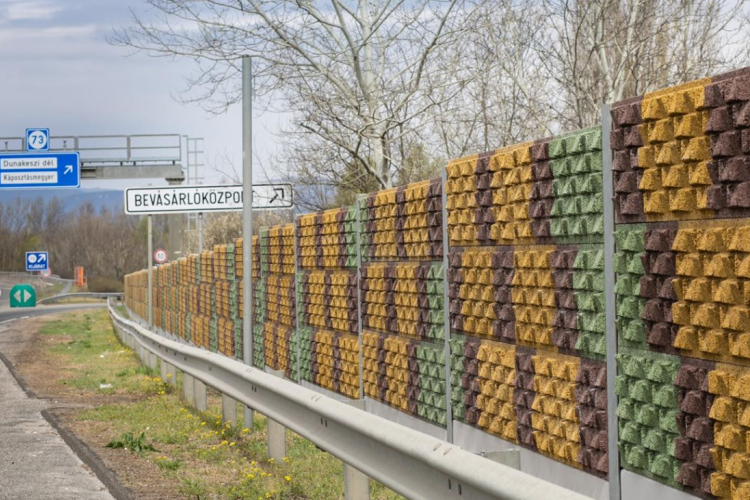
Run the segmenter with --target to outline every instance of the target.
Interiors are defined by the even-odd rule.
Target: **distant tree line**
[[[0,271],[25,271],[25,252],[39,250],[50,251],[50,265],[52,272],[63,278],[72,278],[75,266],[83,266],[89,279],[108,279],[122,281],[125,274],[147,267],[147,218],[130,216],[104,208],[97,209],[90,203],[81,204],[76,210],[67,211],[59,198],[44,199],[40,198],[27,200],[17,199],[0,203]],[[166,217],[154,217],[154,235],[155,247],[162,246],[168,239],[168,229]]]

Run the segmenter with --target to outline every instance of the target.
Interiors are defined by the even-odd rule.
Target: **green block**
[[[581,209],[582,213],[591,214],[599,214],[603,213],[603,197],[602,193],[591,193],[583,199],[581,205]]]
[[[658,359],[652,361],[646,374],[646,378],[653,381],[665,384],[672,384],[674,381],[680,364],[679,360],[669,357],[673,359]]]
[[[617,415],[619,419],[624,420],[634,420],[637,409],[636,405],[634,401],[629,399],[620,399],[617,408]]]
[[[452,413],[454,418],[461,421],[465,420],[465,409],[463,405],[456,405],[452,407]]]
[[[627,376],[618,374],[615,380],[615,393],[622,398],[629,398],[630,396],[629,392],[630,392],[629,378]]]
[[[633,420],[642,425],[648,427],[657,427],[659,420],[659,409],[657,406],[650,404],[642,404],[640,405],[636,405],[636,411]]]
[[[680,388],[673,385],[660,385],[652,393],[652,399],[655,404],[667,408],[677,408],[679,403],[678,403],[680,391]]]
[[[619,435],[620,439],[628,443],[636,444],[640,444],[642,436],[641,427],[637,424],[633,422],[620,422],[619,427]]]
[[[574,135],[569,136],[565,138],[566,144],[565,148],[568,155],[572,155],[581,154],[586,151],[586,140],[585,135],[578,133],[574,133]]]
[[[631,379],[629,386],[629,395],[635,400],[640,402],[649,403],[653,402],[654,383],[647,380],[635,380]]]
[[[624,251],[631,252],[642,253],[644,250],[644,241],[645,225],[641,224],[634,224],[630,225],[620,225],[615,233],[615,239],[618,252]]]
[[[601,151],[602,147],[602,128],[598,126],[586,130],[584,133],[584,137],[587,151]]]
[[[671,483],[675,481],[680,468],[681,462],[667,455],[659,455],[652,463],[648,470],[656,476],[662,478]]]
[[[564,140],[557,139],[553,139],[549,144],[549,157],[554,159],[564,157],[566,154],[566,145]]]
[[[681,432],[679,426],[677,422],[677,416],[680,411],[676,408],[672,409],[668,409],[660,408],[659,411],[660,411],[658,423],[659,428],[671,434],[675,435],[679,435]]]

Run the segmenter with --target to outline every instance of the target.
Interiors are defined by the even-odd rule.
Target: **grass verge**
[[[208,412],[197,412],[184,406],[179,396],[179,382],[165,384],[155,372],[143,366],[133,352],[121,344],[114,334],[106,310],[67,315],[43,325],[40,334],[58,337],[61,341],[47,348],[50,361],[60,366],[59,383],[66,387],[76,389],[83,396],[104,398],[104,404],[78,412],[72,417],[76,425],[122,449],[113,450],[119,458],[144,463],[152,468],[156,479],[176,486],[171,498],[201,499],[292,499],[329,500],[343,498],[343,466],[340,461],[292,432],[287,433],[287,456],[280,463],[268,458],[266,443],[266,419],[256,413],[255,429],[249,429],[222,423],[220,416],[220,396],[210,391]],[[372,480],[370,498],[386,500],[403,498]]]

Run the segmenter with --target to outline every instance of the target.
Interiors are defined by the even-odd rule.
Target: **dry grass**
[[[94,408],[66,413],[66,421],[117,473],[134,469],[140,472],[121,475],[139,498],[233,499],[295,499],[330,500],[343,498],[343,467],[340,461],[293,433],[287,432],[287,455],[281,463],[268,458],[266,443],[266,419],[256,413],[254,430],[223,423],[220,416],[220,395],[209,390],[208,411],[201,413],[185,407],[179,396],[179,378],[175,385],[163,382],[156,373],[142,366],[133,352],[118,341],[113,332],[105,310],[68,315],[41,328],[43,336],[57,336],[61,341],[44,347],[49,360],[59,367],[60,387],[74,388],[78,395],[103,398],[104,403]],[[137,436],[145,432],[145,441],[159,451],[135,453],[130,451],[104,449],[107,442],[121,439],[126,432]],[[384,500],[402,498],[374,481],[371,485],[371,498]]]

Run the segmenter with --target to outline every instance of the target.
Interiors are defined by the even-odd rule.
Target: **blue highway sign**
[[[49,269],[49,265],[48,252],[26,252],[26,272],[45,271]]]
[[[26,130],[26,150],[32,152],[44,152],[49,151],[49,128],[30,128]]]
[[[80,188],[81,171],[79,153],[37,153],[15,154],[0,154],[0,189],[5,188]]]

